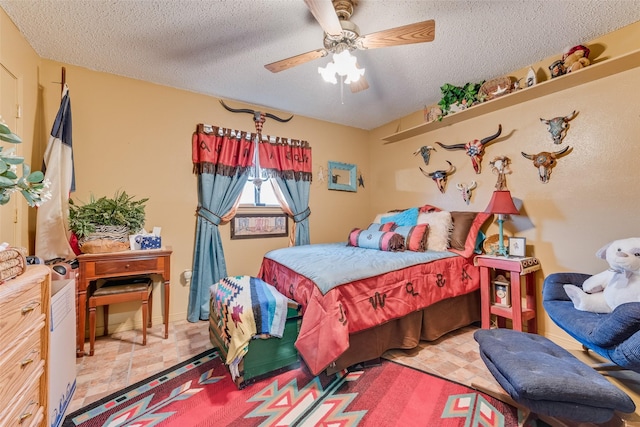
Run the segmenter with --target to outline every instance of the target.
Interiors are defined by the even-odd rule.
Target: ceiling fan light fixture
[[[358,81],[361,76],[364,75],[365,69],[357,67],[357,58],[351,55],[349,51],[345,49],[338,53],[333,53],[333,60],[328,63],[326,67],[318,67],[318,71],[322,76],[325,81],[335,84],[337,83],[336,74],[342,77],[346,77],[345,84],[349,84]]]

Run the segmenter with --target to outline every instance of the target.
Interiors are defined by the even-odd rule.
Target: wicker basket
[[[95,232],[83,237],[78,240],[78,245],[83,253],[94,253],[115,252],[129,249],[129,241],[128,237],[130,233],[128,227],[124,226],[109,226],[99,225],[95,227]]]
[[[0,251],[0,283],[18,276],[25,272],[27,264],[25,255],[27,251],[23,248],[9,248],[4,250]]]

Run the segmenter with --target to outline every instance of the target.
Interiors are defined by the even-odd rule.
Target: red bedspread
[[[303,311],[303,320],[296,347],[313,374],[317,375],[326,368],[349,347],[349,334],[364,330],[424,308],[440,300],[469,293],[479,288],[479,273],[471,258],[456,256],[391,272],[338,286],[323,295],[312,281],[277,262],[264,257],[258,277],[274,286],[283,294],[301,304]]]

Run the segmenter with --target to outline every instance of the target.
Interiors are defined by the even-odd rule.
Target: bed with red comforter
[[[278,249],[265,254],[258,276],[301,305],[303,318],[296,346],[309,369],[316,375],[324,370],[334,372],[354,364],[376,358],[390,348],[414,348],[421,339],[433,340],[448,332],[479,320],[479,270],[472,264],[478,231],[490,215],[474,212],[465,228],[464,247],[444,251],[404,252],[388,252],[351,246],[344,243],[316,244]]]

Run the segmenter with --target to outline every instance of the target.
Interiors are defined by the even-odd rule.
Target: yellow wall
[[[535,227],[517,233],[526,238],[530,249],[542,262],[542,276],[557,271],[599,272],[607,266],[593,256],[599,247],[611,240],[640,234],[636,221],[640,196],[637,161],[640,156],[640,104],[632,95],[640,84],[640,68],[621,73],[392,144],[383,144],[381,138],[422,121],[421,110],[370,132],[297,116],[287,124],[267,119],[264,133],[310,141],[313,151],[313,168],[316,172],[330,160],[356,164],[367,185],[356,193],[330,191],[314,177],[311,189],[311,241],[317,243],[344,240],[352,227],[367,226],[377,212],[429,203],[449,210],[484,210],[496,182],[487,163],[496,155],[507,155],[513,160],[513,174],[506,179],[513,196],[523,200],[525,212]],[[33,140],[34,152],[42,152],[59,103],[61,66],[66,67],[66,79],[71,92],[77,189],[73,200],[88,201],[90,194],[110,196],[118,190],[149,199],[146,226],[162,226],[163,244],[173,246],[172,269],[171,320],[185,319],[189,290],[180,273],[191,268],[195,228],[196,178],[191,171],[191,134],[199,122],[250,131],[254,129],[251,115],[227,113],[215,98],[37,58],[4,13],[0,12],[0,63],[10,63],[23,74],[24,113],[19,130],[28,147]],[[539,120],[567,114],[578,110],[564,143],[573,146],[573,152],[560,160],[548,184],[541,184],[533,167],[520,153],[554,149],[545,127]],[[287,238],[229,240],[229,225],[221,227],[229,275],[256,274],[265,251],[287,245]],[[469,159],[462,151],[433,153],[430,167],[411,154],[421,146],[440,141],[446,144],[462,143],[494,133],[499,123],[504,127],[501,139],[486,148],[482,174],[474,175]],[[600,58],[639,48],[640,22],[596,41],[602,45]],[[445,195],[439,193],[432,181],[421,174],[417,166],[431,170],[444,166],[445,158],[453,162],[459,170],[450,179]],[[472,180],[479,182],[470,206],[464,204],[454,184]],[[138,312],[133,317],[126,308],[113,317],[114,326],[125,328],[140,323]],[[563,339],[539,307],[539,327],[545,334]],[[233,107],[264,108],[228,100]],[[288,112],[268,111],[285,117]],[[160,321],[159,311],[153,316],[156,323]],[[542,68],[552,60],[540,62]]]
[[[595,252],[610,240],[640,236],[640,227],[637,222],[640,194],[640,142],[640,103],[633,94],[640,85],[640,67],[628,71],[432,131],[419,136],[385,145],[381,138],[421,123],[421,112],[372,130],[370,139],[371,155],[372,207],[375,212],[429,203],[449,210],[484,210],[490,199],[496,180],[488,164],[495,156],[506,155],[512,160],[512,174],[507,177],[507,183],[513,197],[523,200],[524,211],[534,227],[517,232],[518,236],[526,237],[529,255],[534,255],[542,261],[542,272],[538,274],[538,299],[541,295],[542,279],[547,274],[562,271],[596,273],[606,269],[606,261],[595,258]],[[481,175],[475,174],[468,156],[462,151],[447,151],[437,146],[436,141],[449,145],[482,138],[496,132],[499,123],[503,126],[502,136],[495,142],[486,147]],[[593,42],[607,49],[602,56],[616,55],[640,48],[640,22]],[[559,159],[548,184],[540,182],[533,164],[519,153],[559,150],[567,145],[573,146],[573,152]],[[540,119],[569,115],[574,110],[578,111],[561,146],[554,145]],[[446,167],[445,159],[451,161],[458,169],[450,178],[446,194],[440,194],[432,180],[423,176],[417,166],[430,171]],[[575,344],[546,317],[538,301],[538,323],[541,333],[567,345]],[[455,186],[458,182],[478,181],[471,203],[467,208]],[[429,167],[424,165],[421,158],[412,156],[413,151],[424,145],[436,146],[438,151],[432,155]],[[557,57],[539,63],[535,70],[547,65]],[[512,236],[514,231],[506,221],[504,230]],[[497,226],[493,223],[488,234],[497,233]],[[526,222],[520,217],[517,224]]]

